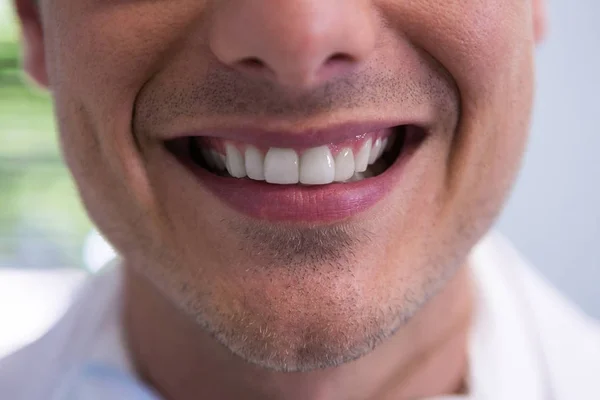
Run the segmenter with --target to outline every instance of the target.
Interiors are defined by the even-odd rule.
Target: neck
[[[221,400],[239,399],[308,400],[367,399],[386,400],[423,397],[459,393],[462,389],[467,369],[467,338],[470,325],[471,307],[471,290],[468,270],[464,266],[415,316],[394,335],[365,357],[350,363],[334,368],[303,373],[284,373],[269,371],[247,363],[232,354],[206,334],[195,322],[182,313],[160,294],[151,283],[130,268],[126,269],[124,317],[127,340],[139,374],[167,400],[184,400],[202,398]]]

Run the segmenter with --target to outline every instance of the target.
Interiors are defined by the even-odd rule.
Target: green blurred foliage
[[[84,237],[91,230],[91,225],[81,205],[68,172],[61,160],[50,96],[42,91],[31,86],[20,71],[20,47],[18,41],[18,26],[9,0],[0,0],[0,267],[72,267],[81,265],[81,248]]]

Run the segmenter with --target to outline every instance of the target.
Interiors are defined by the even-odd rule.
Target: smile
[[[376,128],[359,134],[355,133],[360,127],[343,130],[313,132],[301,135],[238,131],[212,136],[208,134],[183,136],[166,142],[166,148],[214,194],[236,210],[254,218],[285,221],[328,222],[339,220],[352,216],[373,206],[401,181],[403,169],[426,136],[424,130],[414,125],[398,125],[393,127]]]

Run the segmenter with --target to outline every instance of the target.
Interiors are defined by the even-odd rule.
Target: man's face
[[[405,323],[456,271],[473,245],[492,224],[515,177],[527,134],[532,94],[532,76],[537,6],[526,0],[283,0],[170,0],[166,1],[46,0],[41,2],[45,55],[28,55],[45,68],[27,66],[43,81],[45,72],[54,98],[64,153],[92,218],[134,269],[151,280],[168,299],[188,313],[220,342],[248,361],[279,370],[306,370],[342,363],[363,355]],[[359,172],[364,150],[378,141],[395,142],[363,175]],[[213,159],[226,154],[229,173],[221,172]],[[36,52],[35,45],[25,23],[30,52]]]

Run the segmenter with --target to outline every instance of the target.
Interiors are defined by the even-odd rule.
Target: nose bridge
[[[257,74],[275,80],[284,85],[301,86],[313,86],[348,72],[367,58],[375,46],[375,30],[373,14],[366,0],[233,0],[222,2],[215,0],[211,21],[209,43],[213,52],[221,62],[248,74]]]

